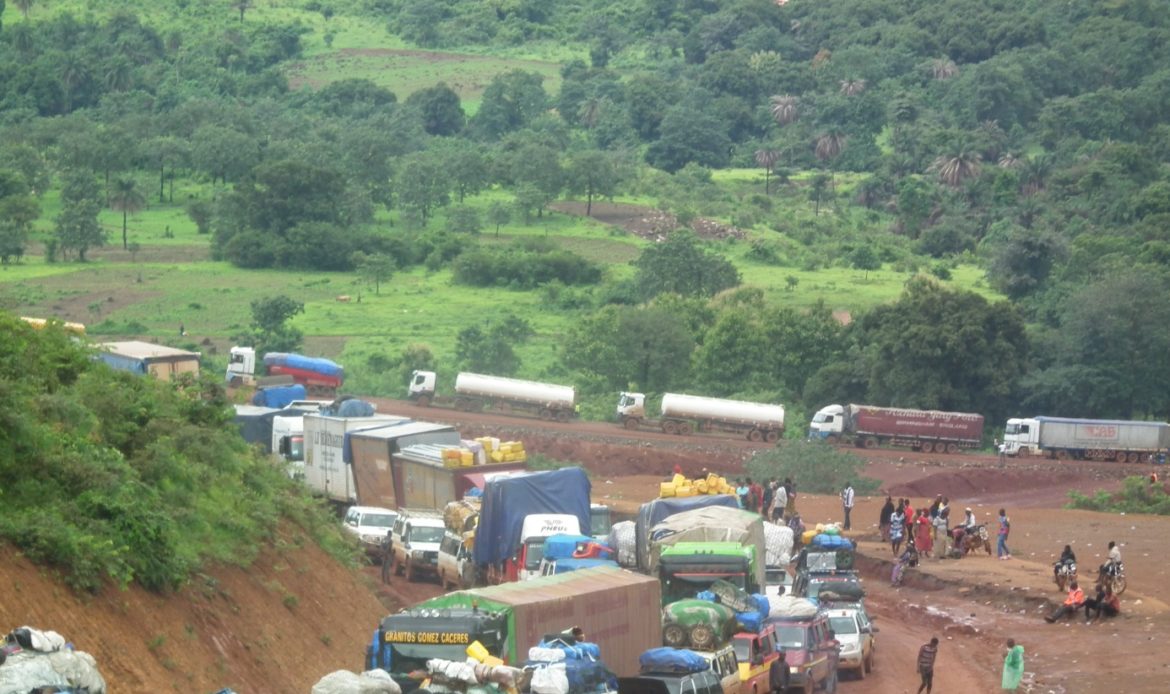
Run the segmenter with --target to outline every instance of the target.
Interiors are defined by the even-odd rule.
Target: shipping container
[[[423,444],[457,446],[460,442],[459,434],[451,425],[404,420],[372,429],[362,429],[346,434],[348,441],[342,444],[352,466],[358,502],[363,505],[397,508],[403,506],[426,508],[442,508],[423,504],[414,504],[403,501],[403,483],[398,477],[391,461],[392,457],[405,447]]]
[[[352,467],[347,460],[345,450],[347,435],[361,430],[372,430],[409,420],[407,418],[389,415],[375,415],[367,417],[337,417],[313,413],[304,416],[304,481],[312,492],[337,503],[348,504],[357,504],[357,488]]]
[[[471,608],[474,604],[480,611],[501,612],[507,614],[508,634],[498,655],[514,665],[522,664],[527,658],[528,649],[538,644],[546,635],[562,633],[574,626],[583,628],[586,641],[598,643],[602,659],[618,676],[638,673],[638,658],[642,652],[662,644],[661,597],[659,583],[655,578],[613,567],[596,567],[543,577],[519,583],[509,583],[452,593],[423,602],[415,609]]]
[[[474,488],[483,488],[488,481],[502,475],[508,475],[526,470],[526,461],[504,462],[455,467],[446,466],[441,456],[441,448],[432,444],[408,445],[390,458],[396,498],[400,506],[441,509],[449,502],[462,499],[468,491]]]

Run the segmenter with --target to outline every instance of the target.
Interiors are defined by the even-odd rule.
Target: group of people
[[[908,549],[919,555],[932,556],[938,530],[942,528],[945,535],[950,513],[949,499],[940,495],[926,508],[913,509],[910,499],[900,498],[895,506],[893,498],[888,495],[879,515],[879,528],[883,541],[890,543],[893,554],[899,555],[904,541]]]
[[[781,481],[777,478],[771,478],[763,483],[753,482],[751,477],[736,479],[735,493],[740,508],[761,514],[765,519],[777,522],[788,518],[795,514],[796,485],[790,476]]]
[[[1095,597],[1087,599],[1076,578],[1070,581],[1066,598],[1051,614],[1045,617],[1046,622],[1053,623],[1065,617],[1075,615],[1083,609],[1085,623],[1090,623],[1101,617],[1116,617],[1120,612],[1120,598],[1114,592],[1109,578],[1118,570],[1122,562],[1120,549],[1114,541],[1109,541],[1106,561],[1098,568]],[[1076,557],[1070,545],[1065,545],[1060,558],[1054,565],[1054,578],[1058,578],[1061,571],[1076,565]]]
[[[1021,685],[1024,673],[1024,648],[1013,639],[1009,638],[1006,643],[1001,681],[1001,691],[1017,691]],[[917,656],[916,669],[921,681],[916,694],[931,694],[933,683],[934,667],[938,652],[939,640],[936,636],[920,648]]]

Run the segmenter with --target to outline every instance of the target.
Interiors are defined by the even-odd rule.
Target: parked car
[[[863,612],[853,608],[835,608],[827,610],[830,626],[834,631],[836,639],[840,642],[841,648],[838,665],[839,669],[856,671],[859,678],[863,679],[872,670],[874,663],[874,639],[871,625],[862,621]]]
[[[739,676],[744,694],[769,694],[777,689],[781,681],[779,655],[775,643],[775,631],[773,625],[765,625],[757,632],[741,632],[734,635],[731,642],[738,662]]]
[[[437,574],[439,548],[445,532],[445,526],[441,512],[429,509],[401,509],[392,529],[391,546],[392,569],[395,575],[404,575],[409,583],[420,573]]]
[[[713,651],[707,651],[693,650],[707,660],[713,672],[720,678],[723,694],[740,694],[744,691],[740,676],[740,670],[737,657],[734,648],[729,644]]]
[[[398,515],[396,511],[380,507],[364,506],[354,506],[347,509],[343,522],[343,527],[360,541],[368,556],[381,556],[381,547],[388,531],[392,528]]]
[[[818,687],[823,685],[831,674],[829,652],[832,646],[828,634],[830,627],[827,616],[821,612],[812,617],[792,619],[769,619],[767,623],[774,628],[776,648],[784,651],[790,672],[789,690],[804,692],[810,694]]]
[[[440,544],[437,564],[440,583],[445,591],[449,586],[458,589],[471,587],[474,582],[474,564],[471,560],[471,554],[459,535],[450,531],[446,531]]]
[[[864,589],[859,576],[852,572],[818,573],[800,572],[794,580],[793,589],[795,595],[822,602],[822,593],[832,593],[831,602],[847,601],[852,602],[862,601],[864,596]]]
[[[720,676],[709,669],[701,672],[689,673],[647,672],[635,677],[618,677],[618,694],[723,694]]]

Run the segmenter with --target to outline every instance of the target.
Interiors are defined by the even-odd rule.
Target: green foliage
[[[520,367],[520,360],[514,350],[532,335],[531,327],[524,321],[512,315],[508,315],[498,322],[489,323],[484,330],[475,325],[469,326],[460,331],[456,338],[455,355],[462,369],[476,372],[507,376],[514,375]]]
[[[251,303],[251,322],[249,329],[233,336],[233,340],[239,344],[252,345],[255,349],[258,356],[268,352],[294,352],[298,350],[303,339],[303,333],[298,329],[287,324],[293,317],[304,312],[304,304],[283,295],[254,300]]]
[[[747,473],[754,479],[791,478],[797,485],[798,493],[837,494],[848,483],[852,483],[856,493],[864,495],[876,492],[880,485],[880,480],[863,477],[861,473],[865,465],[861,458],[824,443],[804,440],[788,441],[780,441],[776,448],[756,453],[746,464]]]
[[[646,248],[634,263],[637,270],[636,280],[640,294],[648,299],[663,293],[674,293],[686,296],[710,297],[723,290],[740,284],[740,276],[734,265],[716,253],[703,249],[695,234],[684,231],[678,231],[670,234],[663,243]]]
[[[531,289],[555,280],[568,285],[595,284],[601,280],[601,268],[570,251],[556,250],[544,250],[539,252],[517,249],[498,249],[480,248],[462,253],[453,263],[452,268],[455,282],[477,287],[502,286],[518,289]]]
[[[0,536],[35,561],[58,569],[73,588],[96,592],[109,583],[123,587],[133,581],[151,590],[168,591],[185,583],[188,576],[208,560],[248,565],[259,544],[272,539],[282,518],[292,521],[295,532],[308,532],[339,552],[343,546],[335,521],[303,494],[278,466],[250,451],[231,423],[231,410],[217,384],[187,380],[165,383],[113,370],[96,361],[59,326],[36,330],[8,314],[0,314],[0,389],[6,393],[0,407],[0,500],[6,511],[0,519]]]
[[[1070,500],[1066,507],[1078,509],[1114,513],[1120,513],[1170,515],[1170,496],[1162,484],[1151,484],[1145,476],[1129,476],[1123,480],[1122,489],[1115,493],[1100,490],[1090,496],[1072,490],[1068,494]]]
[[[658,307],[607,306],[590,316],[580,320],[571,327],[562,347],[562,359],[565,365],[580,372],[611,395],[614,389],[636,388],[659,393],[687,380],[690,358],[695,346],[695,339],[687,325],[686,317]]]
[[[84,170],[74,170],[66,173],[61,196],[62,205],[61,212],[56,219],[56,238],[62,253],[76,252],[78,260],[84,262],[89,249],[104,245],[107,235],[97,219],[101,204],[101,192],[92,173]]]

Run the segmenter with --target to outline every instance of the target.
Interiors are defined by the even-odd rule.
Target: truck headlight
[[[793,674],[799,674],[801,669],[797,666],[790,666],[790,673]]]

